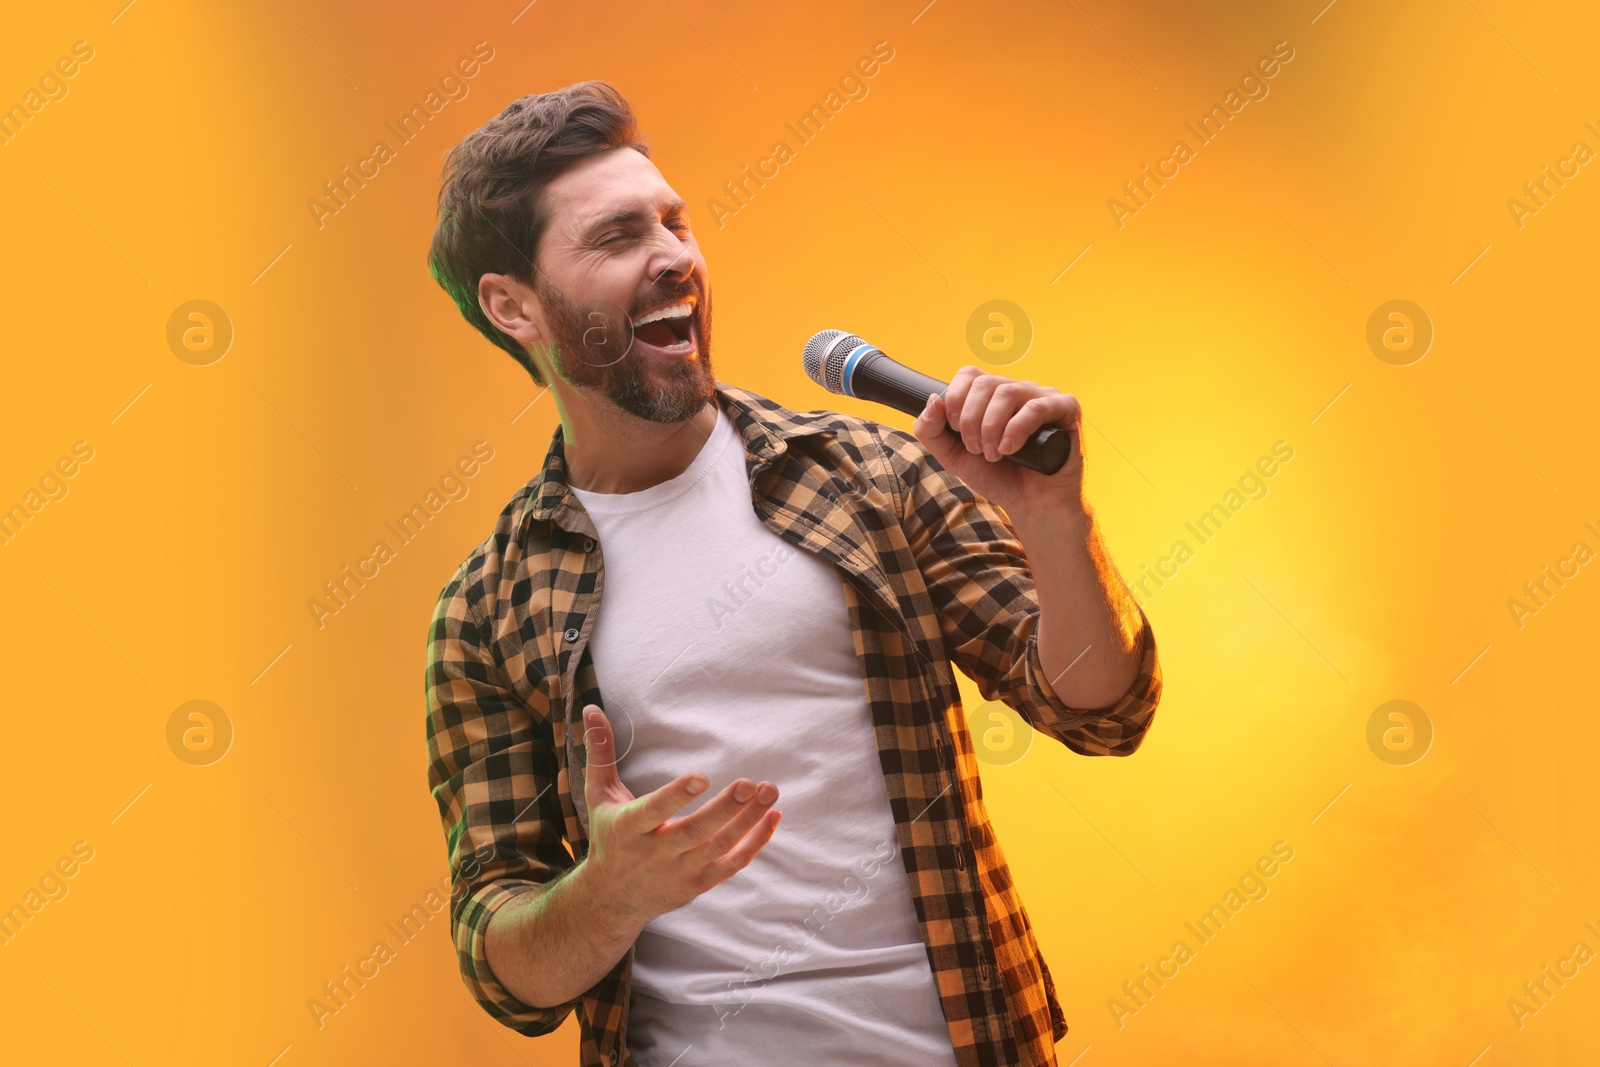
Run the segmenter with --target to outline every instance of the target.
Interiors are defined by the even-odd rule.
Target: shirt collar
[[[752,391],[733,386],[719,380],[714,383],[716,393],[744,444],[747,470],[753,480],[756,472],[787,450],[788,440],[811,435],[836,433],[840,425],[832,412],[796,412]],[[580,509],[575,497],[568,492],[562,427],[559,422],[554,430],[541,473],[530,483],[517,523],[519,533],[531,519],[551,522],[562,508]]]

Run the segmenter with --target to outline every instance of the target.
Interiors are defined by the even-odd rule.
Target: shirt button
[[[618,1061],[618,1054],[617,1050],[613,1048],[609,1053],[609,1062],[611,1067],[615,1067]]]
[[[984,984],[988,984],[990,969],[987,964],[980,965],[979,972],[980,982]]]
[[[567,642],[575,642],[579,636],[579,630],[576,628],[569,628],[564,632],[564,637]]]
[[[959,869],[964,869],[965,865],[964,856],[964,850],[958,847],[957,854],[957,864]]]
[[[594,549],[596,542],[592,537],[586,537],[584,543],[585,551],[591,551]]]

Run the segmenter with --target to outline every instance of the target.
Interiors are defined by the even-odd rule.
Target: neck
[[[660,423],[638,418],[605,402],[595,404],[568,392],[565,382],[558,382],[554,392],[562,424],[563,448],[568,485],[584,490],[612,494],[636,492],[680,475],[688,468],[713,430],[720,408],[715,396],[690,418],[678,423]]]

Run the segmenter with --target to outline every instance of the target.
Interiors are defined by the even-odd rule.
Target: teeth
[[[638,327],[657,320],[688,317],[693,312],[693,304],[684,302],[658,309],[633,321],[632,325]]]

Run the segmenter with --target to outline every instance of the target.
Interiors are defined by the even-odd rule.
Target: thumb
[[[930,393],[924,408],[913,423],[913,434],[943,466],[949,468],[959,452],[965,454],[959,435],[950,431],[944,397],[937,393]]]
[[[598,705],[588,703],[583,710],[583,728],[585,747],[585,793],[590,796],[597,790],[604,789],[620,782],[616,767],[617,760],[614,736],[607,718]]]

